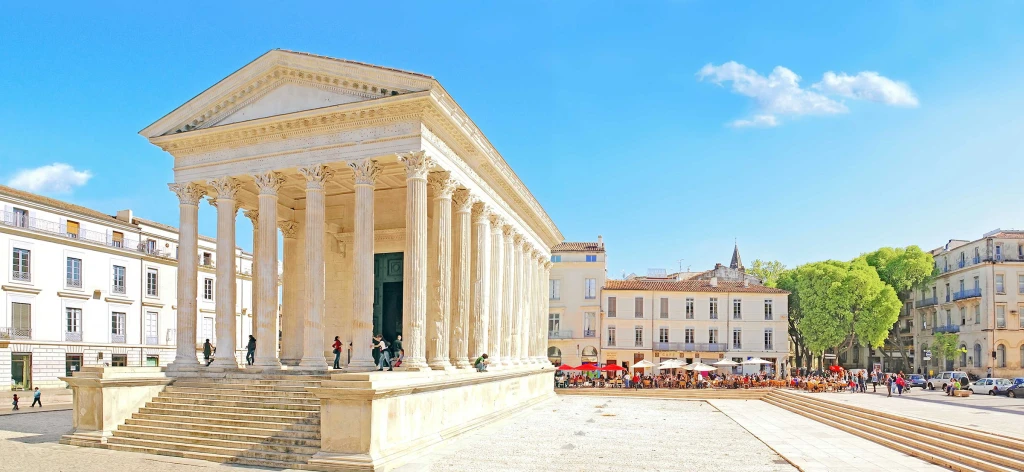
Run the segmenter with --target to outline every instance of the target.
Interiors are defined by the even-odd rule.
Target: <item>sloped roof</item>
[[[129,226],[131,225],[119,220],[114,216],[81,206],[70,203],[2,185],[0,185],[0,194],[6,195],[50,207],[80,214],[103,220],[108,220],[113,223]]]
[[[557,244],[551,248],[551,252],[604,252],[603,244],[596,242],[563,242],[558,244]]]
[[[607,280],[604,286],[604,290],[642,290],[692,292],[723,292],[746,293],[785,294],[790,293],[784,290],[753,284],[745,286],[740,282],[719,281],[716,286],[712,287],[709,280],[660,281],[644,280]]]

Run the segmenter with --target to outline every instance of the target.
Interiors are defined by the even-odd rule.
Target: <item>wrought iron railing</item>
[[[947,325],[943,326],[938,326],[933,328],[933,334],[938,333],[958,333],[960,330],[960,325]]]
[[[146,339],[146,344],[149,345],[158,345],[159,341],[159,338],[155,336],[147,336]]]
[[[123,334],[112,334],[111,337],[111,342],[114,343],[125,343],[126,341],[126,336]]]
[[[0,339],[10,340],[13,339],[31,339],[31,328],[15,328],[5,327],[0,329]]]
[[[112,287],[111,292],[111,293],[120,294],[125,294],[126,292],[126,287],[123,285],[116,285]]]
[[[92,231],[79,228],[76,232],[69,232],[66,224],[35,218],[28,218],[6,211],[0,213],[0,224],[27,229],[105,246],[140,252],[164,258],[173,258],[171,253],[150,248],[147,243],[115,236],[111,233]]]
[[[65,341],[72,342],[82,342],[82,332],[65,332]]]
[[[655,344],[655,350],[677,351],[690,351],[713,352],[723,352],[727,351],[727,345],[723,343],[694,343],[672,342],[659,342]]]
[[[555,330],[553,331],[549,330],[549,336],[548,334],[549,339],[565,339],[572,338],[572,330]]]
[[[959,291],[955,292],[953,296],[953,300],[960,300],[978,297],[982,296],[980,287],[977,288],[966,289]]]
[[[14,271],[12,276],[14,280],[23,281],[31,281],[31,273],[28,271]]]
[[[937,297],[933,296],[933,297],[926,298],[915,301],[915,307],[920,308],[924,307],[937,305],[938,301]]]
[[[81,288],[82,286],[82,280],[79,278],[69,278],[67,279],[66,280],[66,285],[67,287],[76,288]]]
[[[584,330],[584,337],[596,337],[596,331],[592,329],[588,329]]]

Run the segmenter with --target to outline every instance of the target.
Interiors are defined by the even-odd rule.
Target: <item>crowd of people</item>
[[[780,387],[786,385],[783,380],[768,372],[760,372],[752,374],[729,374],[716,372],[698,373],[683,370],[673,373],[660,373],[656,374],[624,371],[616,373],[602,372],[567,372],[559,370],[555,374],[556,386],[563,388],[578,387],[616,387],[638,389],[661,388],[697,389],[708,388],[743,388]]]

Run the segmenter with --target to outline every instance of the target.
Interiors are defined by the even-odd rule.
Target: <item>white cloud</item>
[[[706,80],[719,85],[730,81],[732,92],[752,98],[755,103],[755,110],[750,118],[735,120],[729,124],[734,127],[776,127],[781,116],[826,115],[846,113],[850,111],[844,103],[831,98],[835,96],[853,99],[874,101],[896,106],[917,106],[918,101],[907,84],[891,80],[874,72],[862,72],[853,76],[826,71],[822,81],[807,88],[800,87],[801,77],[786,67],[778,66],[766,77],[750,68],[733,60],[718,66],[707,64],[697,74],[699,80]]]
[[[877,102],[895,106],[915,107],[919,104],[918,100],[911,89],[906,83],[892,80],[872,71],[864,71],[852,76],[843,73],[837,74],[830,71],[824,74],[822,81],[811,87],[824,93]]]
[[[55,163],[35,168],[20,170],[6,182],[8,186],[36,193],[62,194],[71,192],[75,187],[84,186],[93,175],[89,170],[78,171],[66,163]]]

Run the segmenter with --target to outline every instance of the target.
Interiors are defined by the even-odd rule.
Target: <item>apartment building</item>
[[[995,377],[1024,376],[1024,253],[1024,231],[1008,230],[994,230],[973,241],[951,240],[945,245],[932,251],[938,274],[934,282],[916,295],[914,303],[915,316],[905,327],[913,332],[915,350],[914,363],[915,371],[926,372],[957,368],[985,377],[990,369]],[[961,352],[953,359],[947,359],[943,366],[938,352],[929,348],[934,345],[934,334],[941,333],[958,333]],[[926,360],[924,354],[931,350],[932,357]]]
[[[606,281],[606,255],[602,237],[598,235],[597,242],[564,242],[552,247],[552,264],[549,286],[548,359],[555,365],[562,364],[579,365],[586,362],[597,363],[601,346],[598,338],[601,307],[600,292]]]
[[[0,390],[65,386],[57,377],[69,375],[83,366],[96,365],[127,366],[163,366],[174,360],[176,337],[177,230],[173,227],[135,217],[130,209],[110,216],[84,207],[0,185],[0,245],[5,273],[0,275],[3,303],[0,312]],[[207,338],[216,344],[214,293],[216,285],[214,239],[200,236],[198,253],[190,256],[199,258],[197,347]],[[236,249],[237,285],[237,337],[240,342],[251,333],[252,255]]]

